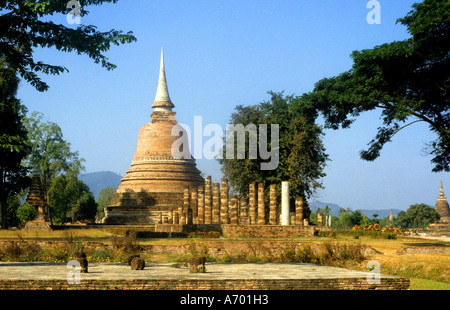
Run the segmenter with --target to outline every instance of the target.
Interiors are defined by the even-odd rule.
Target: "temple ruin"
[[[34,207],[36,210],[36,216],[35,220],[30,221],[26,223],[24,229],[29,230],[51,230],[51,227],[49,219],[48,214],[47,200],[45,195],[45,191],[42,184],[40,174],[37,172],[33,172],[32,178],[28,195],[26,201],[29,205]]]
[[[132,160],[131,167],[123,178],[110,204],[105,210],[105,216],[102,222],[106,224],[156,224],[158,216],[163,212],[175,211],[183,200],[183,193],[185,188],[196,188],[205,182],[196,166],[195,160],[191,155],[180,158],[172,157],[172,146],[179,137],[171,134],[174,126],[181,128],[175,119],[174,105],[170,98],[166,80],[163,51],[161,51],[161,59],[158,85],[155,99],[151,107],[153,111],[151,115],[151,122],[143,126],[139,132],[136,152]],[[184,154],[189,153],[185,149]],[[185,131],[180,134],[187,134]]]
[[[438,223],[434,223],[430,225],[430,229],[436,230],[437,229],[449,229],[450,227],[450,211],[449,204],[446,197],[445,196],[442,183],[442,179],[441,177],[440,183],[439,196],[435,204],[435,211],[440,214],[440,219]]]
[[[320,230],[330,230],[331,221],[324,222],[320,217],[317,225],[311,225],[305,215],[306,207],[303,197],[296,197],[294,211],[290,212],[289,197],[289,182],[282,182],[281,207],[278,202],[276,184],[271,184],[269,188],[269,205],[265,201],[265,189],[263,183],[250,184],[248,197],[239,197],[235,195],[230,195],[228,182],[227,178],[222,178],[220,183],[212,183],[211,176],[206,176],[204,184],[194,188],[186,188],[183,193],[183,203],[176,209],[160,213],[155,226],[155,232],[179,232],[218,231],[227,235],[267,236],[271,234],[275,236],[292,235],[311,235]]]

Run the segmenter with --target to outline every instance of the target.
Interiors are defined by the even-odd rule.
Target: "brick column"
[[[190,207],[190,193],[189,188],[186,188],[183,193],[183,211],[185,218],[185,223],[188,224],[188,214]]]
[[[236,196],[232,196],[231,200],[230,201],[229,215],[230,217],[230,224],[235,225],[239,224],[238,223],[238,214],[237,210],[238,206],[238,201]]]
[[[211,176],[207,176],[205,180],[204,197],[204,223],[207,224],[211,224],[212,222],[212,203],[211,180]]]
[[[276,184],[271,184],[270,187],[270,196],[269,215],[269,224],[272,225],[276,225],[277,223],[277,197]]]
[[[317,215],[317,225],[318,227],[322,227],[323,225],[323,215],[319,212]]]
[[[220,185],[219,183],[215,183],[213,184],[212,201],[212,224],[220,224]]]
[[[168,219],[168,224],[173,224],[173,212],[172,208],[169,212]]]
[[[281,203],[282,225],[289,225],[290,223],[290,215],[289,196],[289,182],[282,182],[282,199]]]
[[[303,197],[296,197],[295,202],[295,212],[296,216],[295,221],[295,225],[303,225],[304,213],[303,214],[304,210],[303,205],[304,204]]]
[[[248,224],[248,199],[246,198],[241,198],[240,200],[239,211],[240,215],[239,216],[239,224],[244,225]]]
[[[228,224],[229,222],[228,209],[229,200],[228,198],[229,194],[228,181],[226,178],[222,178],[221,183],[221,191],[220,196],[221,194],[220,211],[220,220],[221,224]]]
[[[258,225],[265,225],[265,211],[264,192],[264,185],[263,183],[259,183],[258,186],[258,222],[257,220]]]
[[[198,188],[198,196],[197,194],[198,200],[198,216],[197,223],[200,224],[204,224],[204,188],[201,184]]]
[[[182,205],[178,207],[179,220],[179,224],[183,225],[187,224],[186,223],[185,213],[183,209],[183,205]]]
[[[250,184],[249,187],[249,211],[250,223],[251,225],[255,225],[256,223],[256,193],[255,184]]]
[[[193,224],[197,224],[198,222],[198,189],[193,189],[195,190],[191,190],[191,194],[190,205],[192,210]]]

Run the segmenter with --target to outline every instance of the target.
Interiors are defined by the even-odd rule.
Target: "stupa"
[[[449,229],[450,227],[450,210],[448,202],[446,197],[445,196],[442,183],[442,177],[440,181],[440,185],[439,196],[435,204],[435,210],[440,216],[440,220],[436,223],[430,224],[429,228],[433,230],[445,229]]]
[[[24,229],[29,230],[51,230],[51,226],[48,218],[47,211],[47,201],[45,196],[45,192],[41,180],[39,172],[33,172],[32,178],[30,186],[30,190],[27,197],[26,201],[29,205],[34,207],[36,210],[36,219],[31,221],[27,222]]]
[[[437,199],[435,206],[435,211],[439,213],[441,217],[440,220],[441,224],[442,222],[449,223],[450,221],[450,213],[449,204],[443,190],[442,179],[441,177],[440,184],[439,196]]]
[[[155,100],[152,105],[151,122],[143,126],[139,132],[136,152],[132,160],[131,167],[122,179],[110,204],[105,210],[104,224],[156,224],[159,214],[168,215],[171,210],[175,210],[183,204],[183,191],[188,188],[195,188],[204,184],[204,180],[196,166],[195,159],[190,155],[180,158],[172,156],[172,146],[177,139],[187,134],[183,129],[180,135],[172,135],[172,128],[178,124],[174,117],[176,113],[172,111],[174,107],[169,95],[165,72],[163,49],[161,51],[161,57],[159,79]],[[185,149],[182,154],[186,154]]]

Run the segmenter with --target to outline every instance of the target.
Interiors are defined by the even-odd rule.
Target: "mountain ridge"
[[[367,215],[369,219],[374,219],[373,214],[378,214],[377,219],[380,219],[388,217],[391,210],[394,217],[401,211],[405,211],[404,210],[396,209],[392,208],[394,209],[359,209],[363,214]],[[339,214],[339,209],[343,208],[336,204],[332,203],[328,203],[317,201],[313,201],[315,202],[309,202],[309,206],[312,211],[314,212],[319,208],[323,209],[324,208],[328,205],[330,207],[330,211],[331,215],[336,216],[340,215]],[[354,211],[356,211],[352,208],[349,208]]]
[[[110,187],[117,188],[121,183],[121,179],[122,177],[118,174],[114,172],[110,171],[100,171],[96,172],[92,172],[83,174],[79,177],[81,181],[88,185],[93,195],[97,199],[100,192],[103,188]]]

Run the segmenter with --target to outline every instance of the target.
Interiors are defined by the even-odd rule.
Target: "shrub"
[[[202,232],[204,231],[198,231],[196,232],[192,232],[187,235],[188,238],[204,238],[202,239],[209,238],[220,238],[221,235],[220,232],[216,231]]]
[[[111,262],[113,256],[111,252],[112,251],[100,249],[95,249],[88,255],[87,259],[91,262],[98,262],[96,263],[103,262]]]
[[[10,241],[8,245],[5,247],[3,255],[4,255],[4,260],[11,261],[19,261],[20,259],[21,254],[22,256],[23,251],[20,246],[18,242],[14,241]]]
[[[24,204],[17,209],[16,214],[20,221],[22,222],[26,222],[34,220],[36,217],[36,211],[35,207],[32,206],[26,202]]]
[[[136,239],[136,232],[132,231],[129,231],[126,235],[125,237],[118,236],[114,235],[111,236],[111,240],[114,250],[121,250],[125,252],[126,253],[133,253],[137,251],[139,247],[137,242]]]
[[[385,233],[385,238],[388,239],[396,239],[397,234],[395,233],[387,233],[386,235]]]

